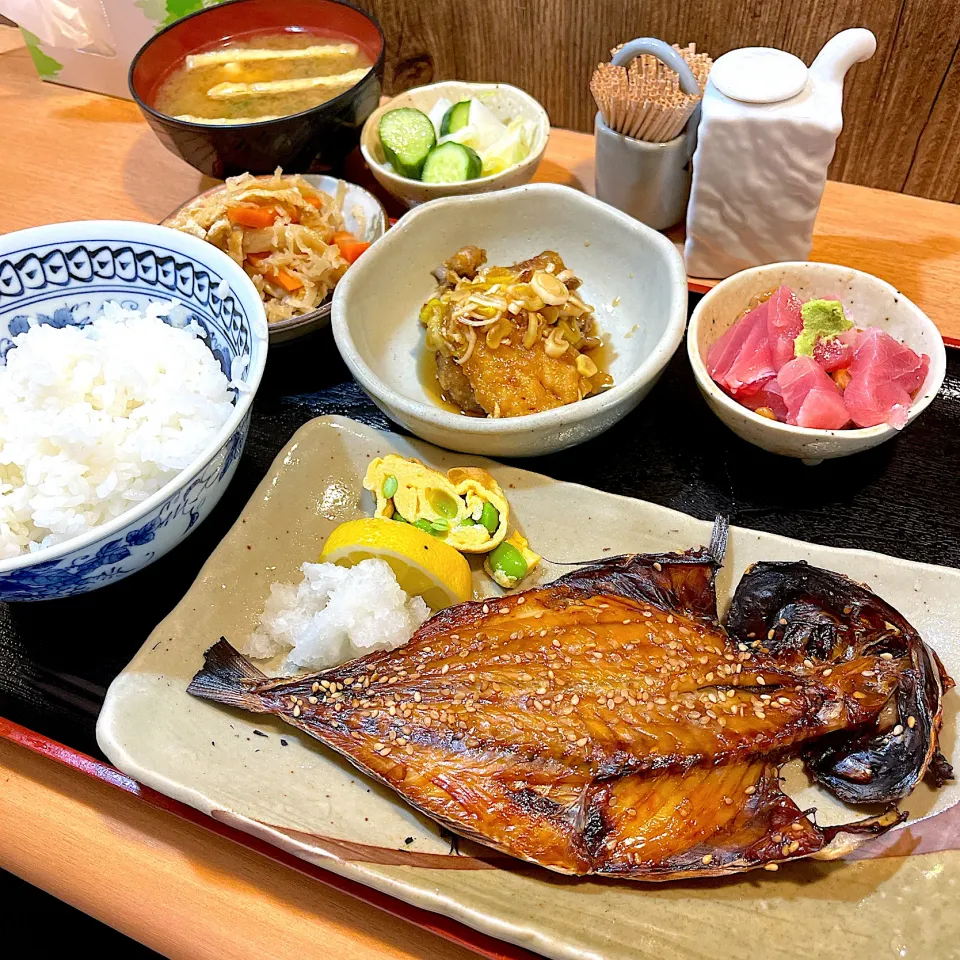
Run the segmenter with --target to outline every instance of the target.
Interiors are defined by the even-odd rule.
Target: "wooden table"
[[[62,765],[0,739],[0,867],[12,871],[169,956],[223,958],[341,955],[357,960],[393,958],[468,958],[472,953],[248,849]],[[110,217],[156,221],[205,185],[201,176],[160,147],[132,104],[38,82],[28,57],[12,35],[0,29],[0,117],[3,121],[3,144],[0,148],[0,232],[69,219]],[[830,183],[818,223],[815,256],[868,269],[897,284],[935,318],[946,336],[960,343],[960,317],[951,308],[951,298],[960,274],[960,210],[950,205]],[[539,177],[589,189],[592,183],[591,138],[556,130]]]
[[[0,54],[0,113],[6,133],[0,155],[3,205],[0,211],[0,232],[70,219],[119,218],[157,222],[186,199],[213,183],[161,147],[132,102],[116,100],[38,81],[25,48]],[[960,206],[846,184],[829,182],[816,225],[813,259],[849,265],[875,274],[897,286],[932,317],[948,342],[960,347],[960,312],[954,306],[960,281]],[[555,130],[536,179],[568,184],[591,192],[593,188],[593,138],[566,130]],[[706,290],[713,282],[691,278],[692,289]]]
[[[62,765],[0,739],[0,866],[171,958],[202,960],[333,957],[371,960],[477,960],[474,951],[456,945],[248,849]]]

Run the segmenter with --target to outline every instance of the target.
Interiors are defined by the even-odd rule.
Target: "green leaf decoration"
[[[204,5],[202,0],[166,0],[166,16],[162,23],[163,26],[167,26],[188,15],[202,9]]]
[[[157,31],[192,13],[221,1],[218,0],[177,0],[137,0],[136,6],[142,10],[147,19],[154,23]]]
[[[38,73],[43,79],[55,79],[62,68],[62,64],[52,57],[48,55],[41,49],[39,38],[25,29],[21,31]]]

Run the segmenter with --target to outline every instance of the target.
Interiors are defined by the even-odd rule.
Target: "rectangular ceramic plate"
[[[625,960],[638,957],[859,958],[956,956],[960,918],[955,906],[960,874],[960,789],[954,784],[936,793],[922,786],[906,802],[911,821],[845,862],[795,862],[777,872],[663,885],[561,877],[461,841],[457,855],[437,827],[321,745],[277,720],[243,714],[191,698],[184,692],[206,649],[222,635],[238,643],[252,630],[273,581],[297,582],[300,563],[317,558],[326,535],[337,523],[372,512],[360,482],[370,459],[391,451],[416,456],[439,469],[470,462],[488,466],[509,494],[515,521],[539,552],[554,561],[581,561],[622,553],[688,549],[709,541],[711,524],[669,509],[449,452],[336,417],[326,417],[307,423],[283,450],[234,526],[212,555],[189,591],[111,686],[98,723],[98,741],[112,763],[141,782],[319,866],[553,958],[568,960]],[[734,527],[719,587],[722,608],[745,567],[756,560],[804,560],[853,576],[899,608],[938,652],[952,676],[960,676],[960,572],[864,552],[834,549]],[[802,805],[817,806],[821,823],[846,812],[790,769],[786,788]],[[954,757],[958,695],[948,695],[943,750]],[[476,588],[491,593],[490,581],[477,572]],[[549,580],[561,569],[546,564],[540,578]]]

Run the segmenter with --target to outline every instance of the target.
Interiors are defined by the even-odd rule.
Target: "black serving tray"
[[[635,412],[604,435],[573,450],[522,462],[522,466],[554,477],[658,503],[706,519],[723,512],[735,524],[838,547],[867,549],[918,561],[960,567],[960,527],[956,512],[960,497],[960,353],[949,351],[946,381],[939,397],[903,435],[869,452],[812,466],[765,453],[739,439],[716,419],[699,395],[682,346],[656,387]],[[94,727],[107,687],[162,618],[176,605],[221,537],[226,533],[278,452],[305,421],[323,414],[341,414],[383,429],[395,429],[359,389],[341,361],[328,328],[291,344],[271,347],[264,379],[255,401],[249,438],[234,481],[213,513],[186,542],[147,569],[119,583],[82,596],[35,603],[0,604],[0,717],[100,760]],[[559,522],[578,523],[575,509]]]

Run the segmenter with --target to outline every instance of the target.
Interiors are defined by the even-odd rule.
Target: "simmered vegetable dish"
[[[167,220],[167,225],[210,242],[228,254],[247,271],[264,300],[268,322],[274,323],[310,312],[320,306],[350,265],[370,246],[345,230],[343,214],[343,195],[331,196],[316,189],[300,176],[284,176],[279,168],[272,177],[254,177],[248,174],[228,179],[224,188],[202,195]]]

